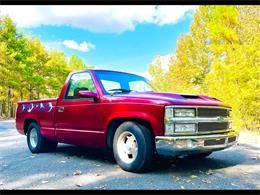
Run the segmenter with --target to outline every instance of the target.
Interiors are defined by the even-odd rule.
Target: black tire
[[[123,170],[131,172],[143,172],[149,170],[154,160],[154,140],[150,130],[143,126],[137,123],[129,121],[122,123],[117,129],[114,136],[113,143],[113,151],[115,159],[118,164]],[[122,141],[122,143],[126,142],[127,142],[128,138],[127,136],[126,140],[124,140],[124,136],[126,135],[126,137],[128,133],[130,137],[132,137],[137,141],[133,142],[135,146],[136,149],[137,146],[137,153],[133,159],[133,155],[127,154],[129,159],[132,157],[131,162],[126,162],[122,156],[122,148],[121,146],[121,151],[118,147]],[[125,147],[127,144],[125,143]]]
[[[40,130],[40,129],[37,123],[33,122],[28,126],[27,137],[27,142],[29,149],[32,153],[39,153],[52,151],[56,149],[58,143],[48,140],[41,135]],[[31,142],[30,136],[32,136],[32,132],[33,132],[35,136],[36,133],[37,141],[34,142],[34,144],[32,143]]]
[[[188,156],[191,158],[201,159],[205,158],[211,154],[213,153],[211,152],[205,152],[205,153],[191,154]]]

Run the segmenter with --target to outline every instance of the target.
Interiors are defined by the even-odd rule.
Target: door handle
[[[64,107],[59,107],[58,110],[58,112],[64,112]]]

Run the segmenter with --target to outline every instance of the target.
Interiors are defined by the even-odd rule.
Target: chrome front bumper
[[[221,150],[227,148],[235,144],[238,140],[238,132],[234,131],[230,131],[230,132],[222,134],[204,135],[181,136],[156,136],[155,139],[157,153],[162,155],[173,156],[185,154],[196,153],[200,153]]]

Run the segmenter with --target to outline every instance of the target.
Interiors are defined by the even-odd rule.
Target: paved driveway
[[[32,155],[28,149],[25,136],[21,135],[16,131],[14,121],[0,121],[0,188],[3,189],[260,189],[260,136],[253,135],[249,133],[241,133],[239,144],[223,151],[215,152],[206,159],[198,160],[194,160],[187,158],[179,158],[172,160],[165,160],[161,159],[156,161],[154,170],[152,172],[140,174],[131,173],[123,171],[114,161],[112,153],[107,151],[80,147],[70,145],[60,144],[55,152]]]

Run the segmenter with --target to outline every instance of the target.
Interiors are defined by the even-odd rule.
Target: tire
[[[205,158],[211,154],[213,152],[205,152],[205,153],[191,154],[188,156],[191,158],[201,159]]]
[[[40,130],[40,129],[37,123],[33,122],[28,126],[27,137],[27,144],[29,148],[29,150],[33,153],[40,153],[45,152],[52,151],[55,149],[56,149],[58,143],[48,140],[41,135]]]
[[[118,164],[123,170],[131,172],[142,172],[146,171],[150,169],[154,159],[154,146],[153,137],[149,129],[139,124],[134,122],[129,121],[121,124],[117,129],[114,136],[113,141],[113,151],[115,159]]]

